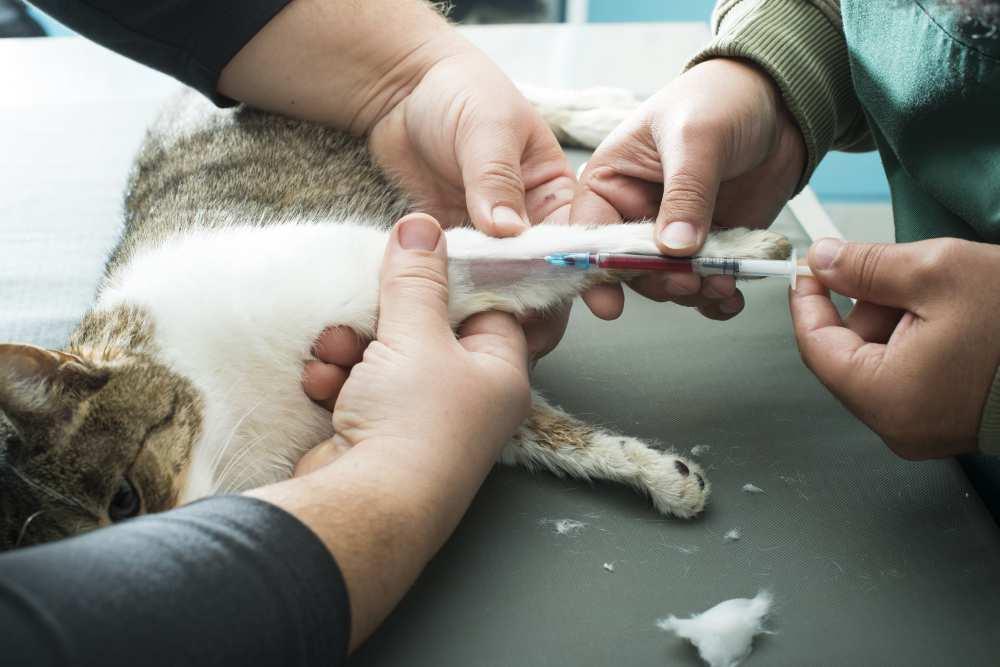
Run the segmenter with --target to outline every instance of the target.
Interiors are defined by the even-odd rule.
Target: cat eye
[[[108,508],[108,515],[112,522],[117,522],[134,517],[140,513],[141,507],[141,499],[133,484],[129,480],[122,478]]]

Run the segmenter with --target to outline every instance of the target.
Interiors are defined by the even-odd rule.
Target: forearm
[[[0,555],[0,643],[4,648],[4,664],[133,666],[138,662],[144,665],[299,665],[339,665],[346,656],[349,617],[346,591],[336,564],[320,541],[303,524],[271,505],[242,497],[216,497],[162,514],[151,515],[66,540]]]
[[[458,447],[442,440],[414,449],[413,443],[386,441],[367,441],[357,445],[333,463],[308,475],[251,492],[256,497],[272,503],[296,516],[319,536],[336,559],[346,581],[351,607],[352,627],[350,645],[355,649],[375,630],[413,584],[419,574],[455,528],[495,460],[497,448],[488,446]]]
[[[217,94],[216,86],[220,71],[254,35],[288,4],[290,0],[147,0],[140,2],[124,2],[120,0],[31,0],[34,4],[83,35],[111,50],[172,76],[200,91],[221,106],[235,103]]]
[[[256,107],[331,125],[362,134],[410,92],[433,63],[467,45],[437,12],[421,0],[294,0],[247,43],[223,70],[218,83],[218,92]]]

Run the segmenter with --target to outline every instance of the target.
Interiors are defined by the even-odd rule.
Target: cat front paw
[[[702,249],[698,254],[707,257],[732,257],[762,259],[789,259],[793,247],[785,236],[767,229],[732,228],[711,231]]]

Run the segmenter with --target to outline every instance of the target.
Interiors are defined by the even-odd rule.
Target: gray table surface
[[[717,602],[769,588],[775,596],[774,635],[759,638],[748,665],[997,664],[1000,640],[992,630],[1000,614],[1000,533],[954,461],[910,463],[895,458],[836,402],[801,365],[791,337],[784,286],[776,281],[747,285],[748,310],[730,323],[712,323],[685,309],[630,298],[624,318],[614,323],[599,322],[578,306],[562,346],[539,365],[536,384],[572,412],[683,451],[701,443],[714,490],[709,509],[700,520],[683,521],[660,518],[644,500],[617,486],[576,482],[500,467],[491,474],[461,526],[384,627],[353,659],[354,665],[697,665],[693,648],[653,627],[657,617],[701,611]],[[58,345],[90,300],[103,260],[117,233],[122,186],[132,154],[152,113],[173,84],[79,40],[0,41],[0,261],[0,338]],[[663,82],[708,33],[700,24],[595,27],[479,28],[468,33],[516,77],[550,85],[622,84],[648,91]],[[887,234],[885,209],[837,209],[834,217],[877,239]],[[574,518],[588,525],[574,536],[558,536],[543,519]],[[777,224],[802,248],[807,240],[789,215]],[[750,481],[766,493],[748,496],[739,488]],[[735,527],[744,538],[727,544],[721,536]]]

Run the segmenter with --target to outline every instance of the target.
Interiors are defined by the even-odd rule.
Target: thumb
[[[512,128],[499,123],[494,125],[485,125],[477,127],[470,137],[458,147],[458,160],[466,193],[466,203],[473,226],[490,236],[505,237],[518,235],[531,225],[526,211],[525,194],[521,171],[521,160],[525,143]]]
[[[922,280],[921,266],[926,264],[926,254],[920,244],[884,244],[852,243],[833,238],[824,238],[814,243],[809,252],[809,264],[815,276],[829,289],[860,301],[901,309],[909,309],[917,297],[932,281]]]
[[[721,181],[722,159],[721,147],[716,140],[689,140],[679,140],[665,151],[661,149],[664,174],[664,190],[656,225],[657,242],[667,255],[694,255],[704,243],[712,223],[716,200]]]
[[[416,332],[439,331],[450,333],[448,317],[448,274],[445,236],[436,220],[429,215],[418,213],[405,216],[396,224],[389,237],[381,271],[377,336],[379,340],[388,343],[387,338],[411,335]]]

